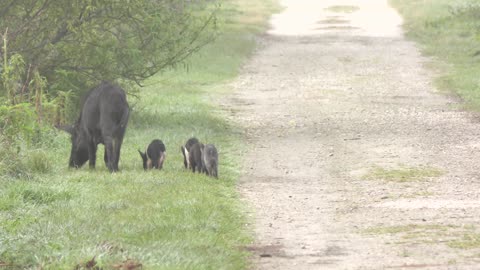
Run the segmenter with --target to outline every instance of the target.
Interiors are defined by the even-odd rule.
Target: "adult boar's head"
[[[65,131],[71,135],[71,151],[69,161],[69,167],[79,168],[85,164],[89,160],[88,149],[87,137],[77,124],[72,125],[57,127],[58,128]]]

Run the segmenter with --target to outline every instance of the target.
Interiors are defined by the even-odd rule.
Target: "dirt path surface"
[[[480,125],[477,116],[457,109],[457,100],[437,93],[432,82],[432,73],[423,66],[429,60],[421,56],[415,44],[405,40],[399,26],[400,16],[382,0],[357,1],[353,0],[284,0],[285,11],[272,19],[272,28],[260,41],[261,47],[246,65],[242,73],[232,86],[237,90],[223,103],[233,120],[245,127],[249,150],[239,188],[246,202],[252,207],[256,242],[251,248],[254,252],[253,266],[261,269],[480,269],[480,199]]]

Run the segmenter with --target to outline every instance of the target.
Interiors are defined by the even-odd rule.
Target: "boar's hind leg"
[[[104,149],[104,161],[106,166],[108,167],[108,160],[106,146]]]
[[[89,140],[88,146],[89,164],[89,168],[94,169],[96,164],[96,157],[97,145],[92,139],[90,142]]]
[[[114,171],[118,171],[119,170],[118,166],[120,157],[121,147],[122,145],[125,132],[125,127],[121,128],[113,135],[113,151],[114,155],[112,160],[113,164],[113,169]]]
[[[116,158],[115,155],[114,144],[114,140],[111,138],[113,137],[105,137],[104,140],[105,147],[107,158],[107,166],[110,172],[112,172],[116,171],[115,167],[114,166],[114,162]]]
[[[120,155],[121,146],[123,141],[123,138],[118,138],[114,140],[114,149],[115,159],[113,160],[114,164],[114,170],[117,171],[118,171],[118,167]]]

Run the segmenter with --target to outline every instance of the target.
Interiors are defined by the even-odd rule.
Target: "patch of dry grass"
[[[396,182],[404,182],[419,181],[440,176],[444,173],[440,170],[435,168],[429,167],[411,167],[401,166],[403,167],[387,169],[380,167],[376,167],[370,170],[370,172],[363,176],[363,179],[368,180],[380,180]]]
[[[402,240],[398,243],[422,243],[433,244],[444,243],[451,248],[462,249],[469,249],[480,248],[480,234],[474,225],[457,226],[455,225],[427,224],[407,224],[409,225],[388,226],[370,227],[362,232],[369,235],[399,235]]]
[[[359,8],[358,6],[344,5],[334,5],[336,6],[331,6],[325,9],[325,10],[338,13],[352,13],[358,10],[359,10]]]

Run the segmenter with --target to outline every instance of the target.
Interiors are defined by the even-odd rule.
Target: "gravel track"
[[[287,9],[273,17],[271,30],[259,40],[260,48],[246,64],[240,76],[231,85],[236,90],[221,103],[234,121],[244,127],[248,150],[240,183],[239,190],[250,207],[256,241],[249,249],[253,250],[252,266],[259,269],[480,269],[480,250],[476,248],[456,248],[467,236],[479,240],[480,203],[479,196],[480,127],[477,115],[459,109],[459,100],[438,93],[432,82],[434,74],[424,66],[430,60],[420,55],[417,45],[406,40],[400,28],[401,18],[384,0],[345,0],[339,1],[287,0],[281,2]],[[397,169],[414,168],[435,174],[415,180],[375,179],[371,172],[379,169]]]

